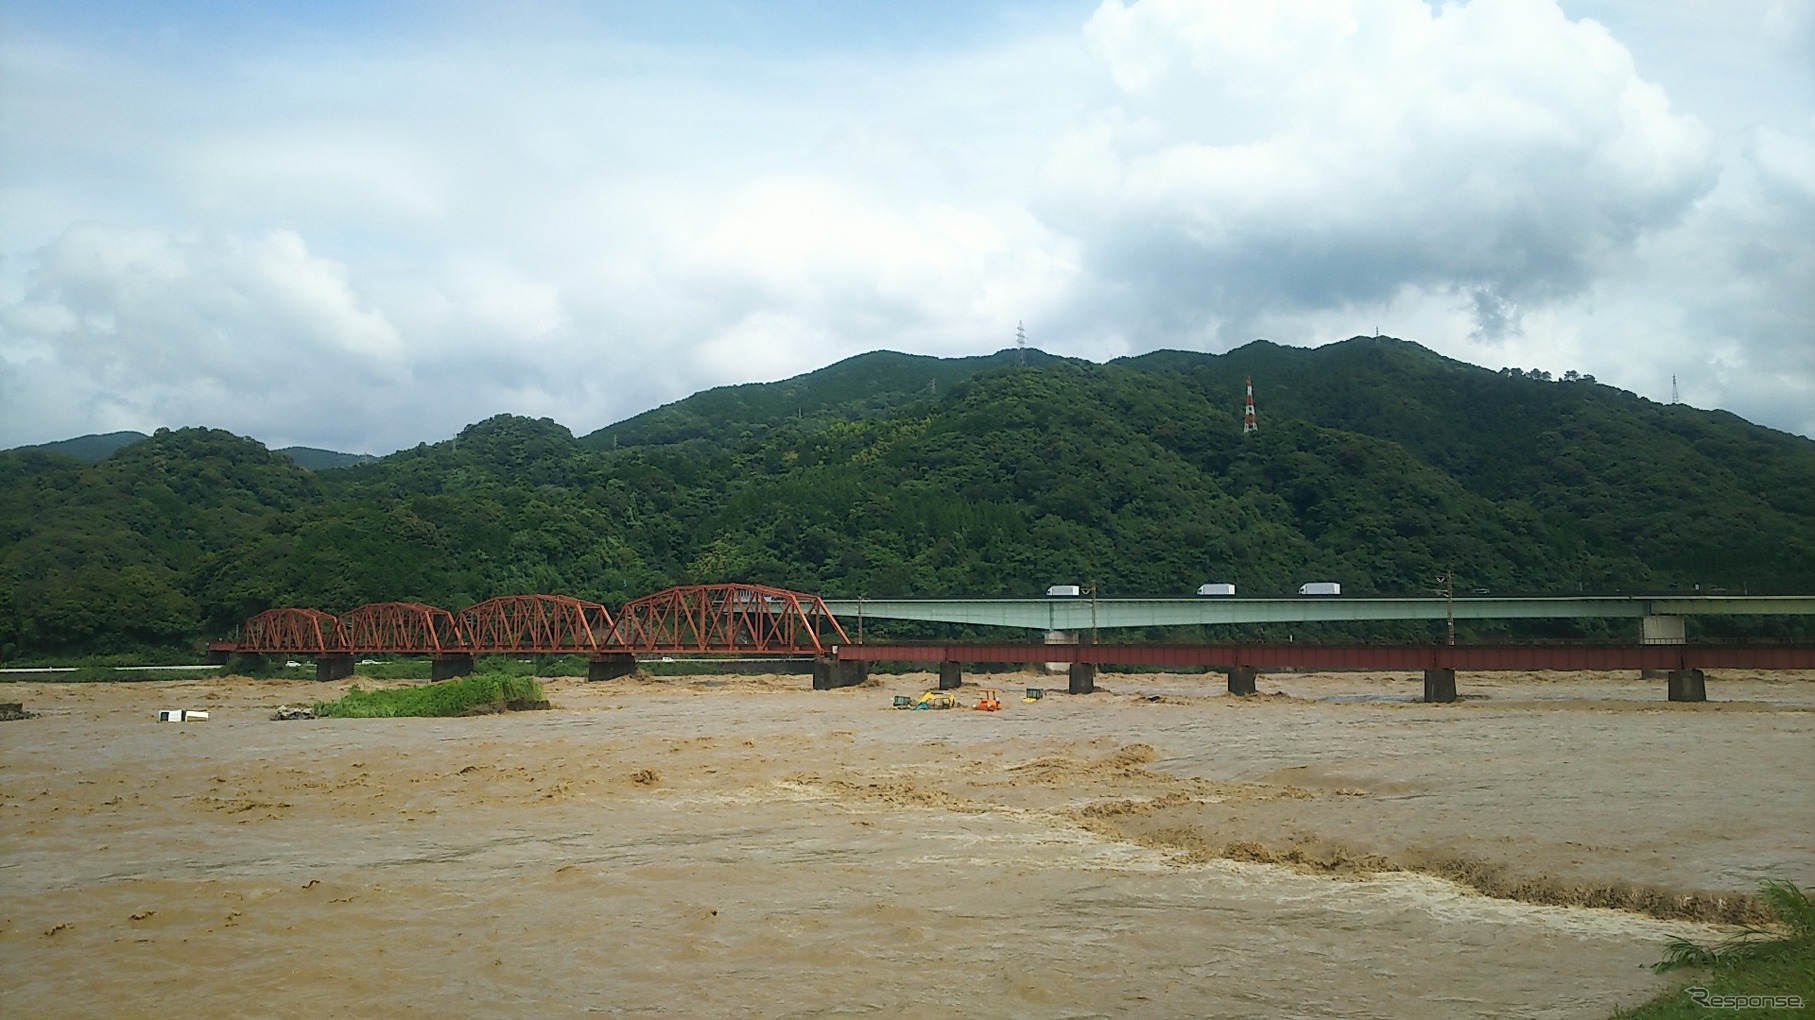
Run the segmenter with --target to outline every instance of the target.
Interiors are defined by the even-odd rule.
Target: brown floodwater
[[[892,711],[891,696],[924,690],[926,673],[818,693],[800,676],[548,682],[553,710],[453,719],[271,721],[273,708],[337,695],[347,685],[235,679],[121,684],[5,684],[0,696],[40,715],[0,725],[0,978],[6,1015],[42,1017],[754,1016],[1600,1018],[1670,986],[1647,969],[1670,936],[1712,939],[1755,909],[1747,896],[1767,877],[1815,884],[1815,674],[1712,673],[1707,705],[1667,704],[1662,681],[1607,674],[1463,675],[1460,704],[1422,705],[1411,674],[1263,675],[1257,698],[1223,696],[1220,675],[1102,676],[1096,696],[1065,696],[1063,678],[999,675],[1003,711]],[[207,722],[156,723],[163,708],[209,710]],[[1059,688],[1030,703],[1027,686]]]

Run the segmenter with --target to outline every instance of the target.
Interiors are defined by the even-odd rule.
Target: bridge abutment
[[[1705,673],[1699,669],[1671,670],[1668,675],[1668,702],[1706,702]]]
[[[1456,671],[1452,668],[1426,669],[1423,674],[1424,684],[1423,702],[1428,703],[1452,703],[1457,700]]]
[[[354,661],[351,653],[324,653],[316,656],[316,681],[330,681],[343,679],[352,675],[354,670]]]
[[[634,655],[629,653],[608,653],[589,658],[587,669],[587,680],[592,681],[600,681],[614,679],[632,674],[638,668]]]
[[[468,675],[474,671],[474,656],[470,653],[442,653],[434,656],[431,661],[431,680],[437,682]]]
[[[957,689],[962,686],[962,678],[961,663],[948,660],[940,662],[938,689],[943,690]]]
[[[1256,684],[1257,668],[1250,666],[1232,666],[1227,669],[1227,685],[1228,693],[1235,695],[1243,696],[1256,693]]]

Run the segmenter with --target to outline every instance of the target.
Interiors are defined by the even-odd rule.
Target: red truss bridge
[[[222,661],[230,654],[295,654],[315,656],[319,679],[337,679],[351,674],[354,657],[369,653],[432,655],[437,680],[470,672],[474,656],[482,654],[589,654],[589,677],[601,679],[633,672],[635,654],[696,653],[825,657],[849,639],[818,596],[762,585],[724,584],[674,587],[628,603],[616,618],[605,605],[562,595],[532,594],[501,596],[452,612],[417,602],[375,602],[336,616],[311,608],[273,608],[246,621],[236,639],[209,645],[210,655]]]

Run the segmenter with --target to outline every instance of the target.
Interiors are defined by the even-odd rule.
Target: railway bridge
[[[1230,693],[1251,694],[1260,669],[1369,669],[1423,671],[1426,701],[1454,701],[1458,670],[1640,670],[1666,677],[1669,700],[1705,701],[1705,669],[1815,669],[1815,645],[1690,645],[1684,618],[1695,615],[1815,615],[1815,596],[1672,595],[1668,596],[1395,598],[1364,597],[1091,599],[832,599],[759,584],[677,586],[626,603],[615,616],[605,605],[562,595],[502,595],[453,612],[416,602],[373,603],[336,616],[310,608],[271,609],[246,621],[236,638],[209,646],[219,662],[232,654],[293,654],[314,656],[319,680],[350,676],[356,655],[381,653],[430,655],[435,680],[465,674],[479,654],[586,654],[589,679],[610,679],[633,672],[637,655],[685,653],[815,659],[813,686],[821,689],[861,683],[873,662],[937,663],[942,689],[960,686],[965,663],[1048,663],[1068,671],[1072,693],[1090,693],[1100,666],[1204,667],[1225,672]],[[1640,634],[1630,645],[1542,644],[1511,645],[1251,643],[1196,644],[1100,643],[1100,631],[1131,627],[1327,621],[1579,618],[1636,618]],[[1041,642],[865,642],[866,619],[930,621],[1044,631]],[[848,635],[838,616],[855,621],[856,641]]]

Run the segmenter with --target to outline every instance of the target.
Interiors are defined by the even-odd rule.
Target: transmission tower
[[[1023,323],[1018,320],[1015,339],[1016,347],[1016,359],[1018,367],[1024,367],[1026,362],[1026,337]]]
[[[1252,377],[1248,376],[1247,381],[1243,423],[1243,434],[1257,433],[1258,428],[1254,397]]]

